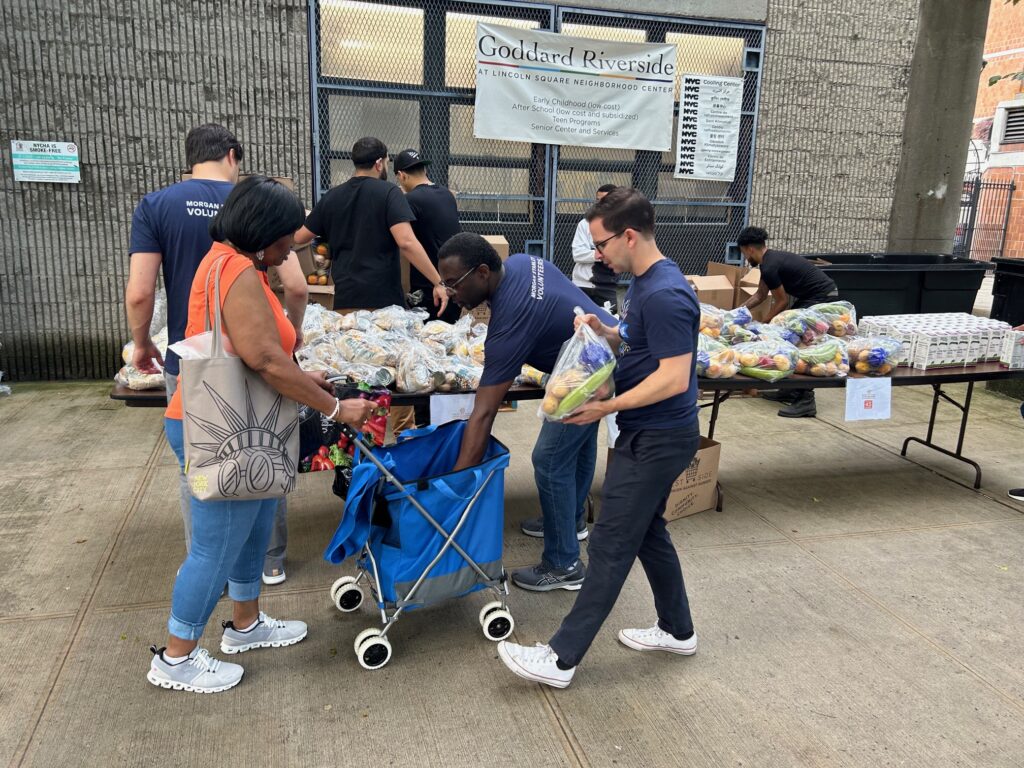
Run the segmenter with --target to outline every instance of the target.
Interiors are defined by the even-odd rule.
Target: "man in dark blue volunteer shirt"
[[[464,436],[456,470],[480,463],[499,406],[525,363],[550,373],[563,343],[574,334],[575,306],[598,316],[605,322],[613,322],[611,316],[601,310],[548,261],[524,254],[515,254],[502,263],[494,249],[481,236],[464,232],[450,239],[439,251],[439,271],[454,302],[467,309],[488,301],[491,313],[485,345],[485,366]],[[579,541],[587,538],[584,504],[593,479],[597,450],[597,423],[580,425],[544,421],[532,457],[542,513],[541,518],[522,523],[523,533],[544,539],[544,553],[540,564],[512,571],[513,584],[532,591],[578,590],[587,572],[579,557]]]
[[[617,637],[625,646],[640,651],[662,651],[689,656],[696,651],[696,641],[680,564],[663,515],[672,484],[695,457],[700,438],[696,406],[697,382],[694,363],[700,311],[696,297],[676,265],[661,254],[654,238],[654,208],[638,190],[619,188],[594,205],[587,215],[599,258],[617,273],[630,272],[636,276],[626,295],[618,328],[609,326],[596,316],[581,318],[619,350],[615,378],[617,395],[609,401],[586,403],[567,421],[580,425],[592,424],[616,410],[620,433],[603,488],[603,507],[590,539],[588,576],[572,609],[548,644],[528,647],[505,641],[499,644],[499,656],[510,670],[522,678],[561,688],[566,687],[615,602],[635,560],[639,557],[652,589],[658,620],[651,628],[621,630]]]
[[[132,219],[130,242],[130,267],[125,299],[126,311],[134,345],[132,364],[143,373],[158,373],[163,364],[168,401],[176,388],[179,369],[177,356],[169,349],[164,360],[151,337],[155,292],[157,276],[162,271],[167,298],[168,345],[183,340],[187,320],[189,296],[196,269],[213,244],[208,227],[238,180],[240,163],[245,153],[236,137],[222,125],[208,124],[193,128],[186,136],[185,152],[191,178],[147,194],[138,205]],[[301,324],[307,298],[305,279],[296,259],[287,259],[278,271],[285,289],[286,307],[301,340]],[[264,579],[268,584],[284,581],[285,527],[285,505],[282,499],[275,521],[275,529],[265,565]],[[187,549],[191,546],[190,492],[182,474],[180,480],[180,497]]]

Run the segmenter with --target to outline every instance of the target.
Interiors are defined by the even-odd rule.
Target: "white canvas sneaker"
[[[243,631],[236,629],[231,621],[221,622],[224,629],[221,644],[221,652],[228,654],[235,654],[258,648],[288,646],[299,642],[307,636],[307,625],[300,621],[284,621],[271,618],[261,611],[257,622],[250,629]]]
[[[695,633],[688,640],[678,640],[673,635],[662,630],[658,625],[645,629],[623,629],[618,634],[619,641],[628,647],[640,651],[662,651],[684,655],[692,655],[696,652],[697,644],[697,637]]]
[[[525,679],[558,688],[565,688],[570,684],[576,669],[561,670],[556,664],[558,657],[550,646],[539,643],[532,648],[505,641],[498,643],[499,656],[505,665],[515,674]]]
[[[146,679],[156,686],[169,689],[200,693],[213,693],[225,691],[235,686],[241,680],[244,671],[242,666],[212,658],[206,649],[196,647],[185,660],[172,665],[164,659],[165,648],[150,647],[154,655]]]

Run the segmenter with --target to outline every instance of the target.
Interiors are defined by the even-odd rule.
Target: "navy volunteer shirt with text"
[[[579,305],[586,313],[598,315],[605,324],[614,326],[616,322],[605,310],[600,309],[551,262],[525,254],[514,254],[504,262],[504,276],[490,301],[491,313],[485,345],[485,367],[479,386],[488,386],[509,382],[519,375],[524,363],[547,373],[551,372],[563,343],[574,334],[574,308]]]
[[[190,179],[146,195],[136,208],[132,219],[130,243],[130,253],[160,253],[167,300],[168,343],[173,344],[183,339],[187,320],[189,296],[193,279],[199,264],[213,244],[207,228],[234,187],[231,182],[200,179]],[[165,359],[166,372],[175,375],[179,374],[178,357],[168,349]]]
[[[676,264],[666,258],[654,263],[643,275],[635,277],[623,301],[619,329],[622,341],[615,373],[616,393],[621,394],[633,388],[656,370],[660,360],[695,352],[699,328],[700,310],[696,296]],[[692,361],[689,371],[690,382],[688,391],[644,407],[618,412],[617,425],[623,432],[650,429],[667,429],[690,426],[697,418],[697,380],[695,368]]]

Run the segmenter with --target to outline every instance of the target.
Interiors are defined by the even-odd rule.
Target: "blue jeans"
[[[544,532],[543,563],[562,570],[573,565],[579,557],[579,543],[577,539],[577,523],[585,515],[585,504],[594,476],[597,453],[598,422],[583,426],[544,421],[533,451],[532,458],[543,518]]]
[[[279,499],[224,501],[202,501],[190,496],[192,535],[192,544],[175,580],[168,628],[171,635],[186,640],[199,640],[227,581],[230,599],[237,601],[255,600],[260,594],[263,563]],[[183,428],[181,420],[165,419],[166,437],[180,464],[184,466]]]

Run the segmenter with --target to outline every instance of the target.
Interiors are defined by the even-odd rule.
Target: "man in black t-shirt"
[[[304,245],[317,236],[328,242],[335,293],[333,306],[335,310],[376,309],[391,305],[405,305],[401,281],[400,255],[424,275],[432,287],[433,300],[442,312],[447,305],[447,293],[439,284],[442,280],[413,232],[411,224],[415,217],[400,189],[387,181],[387,147],[376,137],[363,137],[354,144],[351,155],[355,170],[352,177],[322,197],[295,236],[296,246]]]
[[[426,167],[430,162],[413,149],[405,149],[394,158],[394,167],[398,184],[406,194],[406,200],[416,219],[412,223],[413,232],[436,270],[438,262],[437,252],[445,242],[461,231],[456,200],[448,188],[432,183],[427,175]],[[410,270],[410,304],[427,309],[431,319],[439,318],[452,324],[459,319],[460,309],[454,302],[450,302],[448,307],[440,316],[432,298],[432,283],[418,270],[414,268]]]
[[[774,299],[774,304],[768,316],[767,321],[786,309],[805,308],[834,299],[838,294],[835,283],[819,268],[803,257],[794,253],[766,248],[768,234],[763,228],[747,227],[740,232],[737,242],[741,252],[751,266],[760,268],[761,278],[756,293],[742,305],[752,310],[766,300],[770,291]],[[794,418],[816,416],[816,405],[813,389],[763,393],[763,398],[789,404],[778,412],[780,416]]]

